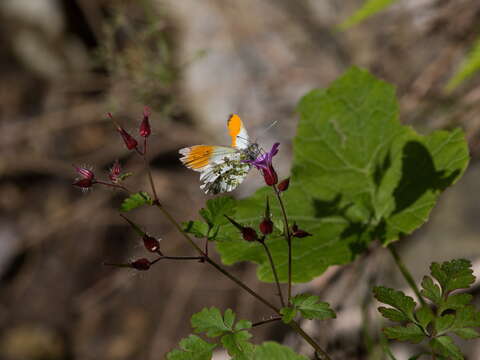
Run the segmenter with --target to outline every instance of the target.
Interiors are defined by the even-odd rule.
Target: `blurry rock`
[[[0,350],[2,354],[1,358],[8,358],[14,360],[20,360],[27,359],[31,360],[42,359],[47,359],[52,360],[65,358],[65,345],[60,335],[52,329],[46,327],[33,324],[19,325],[8,330],[3,335],[0,344]]]

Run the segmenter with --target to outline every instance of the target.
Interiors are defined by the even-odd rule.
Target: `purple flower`
[[[145,138],[149,136],[150,136],[151,132],[151,126],[150,128],[149,118],[151,114],[150,109],[146,106],[145,106],[143,114],[143,119],[140,126],[139,132],[140,136],[145,137]]]
[[[278,148],[281,143],[275,143],[270,151],[260,155],[254,160],[248,160],[244,162],[250,163],[262,172],[265,181],[268,186],[272,186],[278,183],[278,177],[273,167],[272,160],[274,156],[278,153]]]

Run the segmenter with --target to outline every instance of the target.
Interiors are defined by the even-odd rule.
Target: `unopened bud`
[[[143,114],[143,119],[140,126],[139,131],[140,136],[145,137],[146,137],[150,136],[151,132],[151,128],[149,122],[149,118],[151,113],[149,108],[145,106]]]
[[[260,223],[259,228],[262,234],[267,235],[272,233],[273,231],[273,222],[269,219],[266,218]]]
[[[148,259],[144,258],[140,258],[130,263],[131,267],[137,270],[141,271],[145,271],[150,269],[151,263]]]
[[[121,174],[121,165],[117,159],[111,168],[108,175],[110,180],[114,183],[118,182],[120,174]]]
[[[78,177],[72,185],[77,186],[85,189],[91,187],[95,182],[95,177],[93,171],[84,167],[78,167],[74,165],[73,165],[75,169],[79,176],[79,179]]]
[[[156,252],[159,250],[160,244],[158,240],[153,237],[150,236],[146,234],[143,237],[143,242],[146,249],[151,252]]]
[[[265,181],[266,185],[271,186],[272,186],[278,183],[278,177],[272,165],[270,164],[271,165],[267,168],[269,169],[262,169],[263,176]]]
[[[243,227],[242,232],[243,239],[250,242],[256,241],[258,240],[258,236],[256,232],[253,228],[249,227]]]
[[[136,148],[137,148],[138,144],[137,140],[129,134],[126,130],[121,127],[117,127],[117,130],[120,134],[127,148],[127,149],[132,150]]]
[[[283,180],[277,186],[279,191],[282,192],[286,191],[289,187],[290,178],[287,178]]]

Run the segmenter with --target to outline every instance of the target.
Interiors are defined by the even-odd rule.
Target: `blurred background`
[[[257,322],[271,315],[269,310],[202,263],[164,262],[143,273],[103,266],[103,262],[125,262],[145,255],[139,240],[116,212],[123,195],[101,187],[85,194],[70,185],[75,175],[72,164],[92,166],[100,179],[116,159],[136,175],[126,181],[132,189],[149,189],[140,159],[125,149],[106,112],[111,111],[124,127],[136,131],[145,104],[152,108],[151,164],[161,200],[181,220],[193,219],[207,198],[199,189],[198,175],[181,167],[176,150],[187,145],[206,143],[229,144],[225,122],[232,111],[241,114],[253,138],[258,134],[265,149],[277,140],[282,143],[278,164],[282,178],[288,175],[291,158],[291,143],[297,120],[295,106],[302,94],[315,87],[325,87],[351,65],[361,66],[397,86],[402,120],[422,133],[461,126],[466,132],[472,154],[471,164],[462,180],[443,195],[428,224],[398,246],[418,280],[428,271],[429,263],[463,256],[472,260],[480,276],[479,217],[480,75],[473,76],[450,93],[444,89],[479,36],[480,4],[477,0],[402,0],[367,21],[342,32],[336,27],[364,3],[360,0],[242,0],[131,0],[0,0],[0,359],[55,359],[160,359],[191,332],[189,318],[205,306],[232,307],[241,317]],[[339,315],[336,321],[302,324],[338,359],[382,359],[378,336],[381,325],[369,288],[375,283],[407,288],[386,251],[374,245],[371,251],[346,267],[332,268],[311,283],[298,285],[294,291],[310,291],[330,302]],[[161,246],[167,254],[192,255],[192,251],[158,212],[141,209],[130,215],[153,235],[163,238]],[[277,340],[311,356],[310,349],[280,322],[253,329],[254,341]],[[254,265],[241,264],[231,268],[234,273],[260,292],[273,294],[272,285],[257,282]],[[234,196],[247,196],[262,183],[253,171]],[[479,341],[461,344],[470,359],[480,359]],[[399,360],[406,359],[415,347],[396,345],[392,347]],[[215,359],[226,359],[225,354],[217,353]],[[263,132],[276,119],[276,127]],[[472,293],[480,292],[478,281]]]

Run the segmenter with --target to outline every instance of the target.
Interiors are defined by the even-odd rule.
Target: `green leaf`
[[[252,335],[246,331],[239,331],[241,332],[230,333],[222,336],[221,340],[223,347],[227,350],[229,355],[233,357],[233,360],[248,360],[252,359],[255,347],[255,346],[248,341]]]
[[[458,360],[463,360],[464,358],[459,348],[455,344],[449,336],[441,336],[436,338],[435,338],[430,341],[430,345],[433,350],[446,357],[449,359]]]
[[[420,353],[415,355],[409,358],[408,360],[417,360],[423,356],[425,355],[426,356],[430,356],[431,354],[426,352],[422,352]]]
[[[383,330],[386,336],[390,339],[395,339],[401,341],[408,341],[414,343],[420,343],[425,337],[425,335],[420,327],[412,323],[407,324],[409,325],[403,326],[388,327]]]
[[[182,229],[186,232],[191,234],[198,238],[203,238],[208,236],[209,228],[208,224],[205,223],[200,221],[189,221],[187,222],[183,222],[182,225]]]
[[[345,30],[353,26],[362,22],[368,18],[378,13],[398,0],[366,0],[362,7],[359,9],[352,15],[341,24],[339,26],[340,30]]]
[[[455,319],[455,316],[451,314],[446,314],[435,319],[435,325],[436,333],[438,334],[442,334],[449,330],[451,326],[452,326]]]
[[[397,291],[393,289],[381,286],[378,286],[373,289],[375,299],[376,298],[380,302],[391,306],[400,311],[405,317],[411,321],[415,322],[416,321],[413,314],[416,304],[412,297],[406,296],[402,291]]]
[[[285,307],[281,309],[280,312],[282,315],[282,321],[286,324],[290,323],[293,320],[297,313],[297,308]]]
[[[294,282],[306,282],[323,273],[329,266],[349,263],[365,250],[371,241],[378,238],[385,245],[411,233],[426,221],[440,193],[460,177],[468,163],[468,149],[461,130],[437,131],[427,136],[418,135],[410,128],[401,125],[398,119],[398,107],[394,88],[363,70],[352,68],[325,90],[314,90],[302,98],[298,107],[301,117],[294,143],[293,167],[289,190],[282,194],[290,222],[294,222],[314,236],[292,241]],[[267,258],[259,243],[245,242],[231,224],[221,227],[217,238],[216,245],[224,263],[228,265],[243,261],[250,261],[260,264],[257,273],[260,280],[273,282],[274,278]],[[271,188],[263,188],[247,199],[238,201],[235,220],[255,228],[262,219],[266,195],[272,195]],[[275,232],[267,240],[280,280],[284,283],[288,277],[287,244],[280,232]],[[281,218],[280,209],[276,201],[270,203],[274,221]]]
[[[477,39],[469,53],[464,60],[455,73],[449,81],[445,88],[449,92],[453,91],[462,83],[466,80],[470,78],[480,70],[480,39]]]
[[[470,305],[461,308],[457,310],[455,315],[453,324],[449,330],[459,336],[466,339],[470,339],[478,337],[478,332],[471,328],[480,326],[480,312],[476,312],[474,307]]]
[[[471,284],[475,281],[475,277],[471,268],[471,262],[464,259],[447,261],[440,264],[433,262],[430,268],[432,276],[438,281],[444,293],[448,293],[457,289],[469,288]]]
[[[148,194],[149,193],[143,192],[139,192],[129,196],[128,198],[124,199],[121,205],[120,210],[120,211],[125,212],[127,212],[139,207],[143,205],[152,205],[153,201]]]
[[[225,215],[232,216],[235,214],[235,208],[236,204],[234,199],[229,196],[221,196],[211,199],[209,199],[206,204],[206,208],[202,208],[199,212],[200,214],[209,225],[224,225],[228,223],[228,221],[225,217]]]
[[[181,350],[176,349],[168,353],[165,357],[169,360],[211,360],[212,356],[212,352],[216,345],[205,341],[195,335],[190,335],[189,337],[181,340],[179,344]]]
[[[252,360],[273,360],[271,359],[280,360],[309,360],[305,357],[297,354],[293,352],[294,351],[287,347],[274,342],[265,342],[261,345],[256,347],[254,355]]]
[[[422,296],[423,296],[430,300],[435,304],[439,304],[442,300],[441,291],[440,287],[434,282],[432,278],[428,276],[424,276],[424,277],[421,284],[423,289],[421,291]]]
[[[472,301],[473,297],[471,294],[465,293],[458,293],[460,294],[455,294],[448,296],[447,300],[443,302],[439,308],[439,313],[441,313],[446,310],[448,309],[452,310],[456,310],[462,308],[466,305],[467,305]]]
[[[407,316],[402,312],[391,308],[381,307],[379,307],[378,310],[382,315],[384,317],[394,322],[402,322],[407,321],[409,320]]]
[[[232,310],[228,309],[225,311],[225,315],[222,317],[220,310],[214,307],[210,308],[205,308],[198,313],[194,314],[191,318],[191,324],[195,331],[195,332],[199,333],[204,332],[209,337],[217,337],[227,332],[233,332],[233,324],[235,317],[235,315]]]
[[[292,305],[297,309],[304,318],[310,319],[314,319],[323,320],[336,317],[335,313],[330,307],[329,303],[319,301],[319,297],[317,296],[306,294],[299,294],[292,298],[291,301]]]
[[[429,306],[423,306],[418,310],[416,311],[415,316],[417,320],[419,325],[426,331],[428,326],[434,319],[435,318],[433,313]]]

